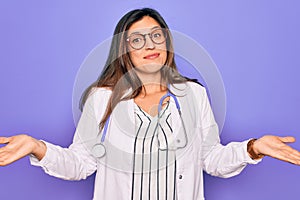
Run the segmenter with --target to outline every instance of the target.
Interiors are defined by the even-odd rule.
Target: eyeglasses
[[[166,31],[165,29],[156,29],[146,34],[135,33],[131,34],[126,40],[130,45],[132,48],[137,50],[141,49],[145,46],[146,42],[146,35],[149,35],[149,37],[153,43],[157,44],[161,44],[166,41],[167,36]]]

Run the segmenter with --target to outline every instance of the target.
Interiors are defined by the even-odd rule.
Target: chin
[[[162,64],[154,63],[147,63],[149,64],[144,64],[144,65],[139,67],[135,67],[135,70],[138,72],[146,74],[155,74],[160,72],[160,71],[163,67],[163,65]]]
[[[136,71],[137,71],[144,74],[155,74],[160,73],[161,68],[151,69],[137,68],[136,67]]]

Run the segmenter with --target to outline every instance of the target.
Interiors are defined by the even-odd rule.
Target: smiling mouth
[[[157,53],[153,53],[155,54],[148,55],[143,58],[145,59],[155,59],[156,58],[161,54]]]

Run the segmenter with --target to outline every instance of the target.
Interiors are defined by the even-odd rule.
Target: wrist
[[[47,148],[45,143],[39,140],[37,140],[33,138],[34,143],[32,152],[31,154],[35,156],[38,160],[40,160],[45,156]]]
[[[258,140],[256,139],[252,139],[248,141],[247,146],[247,150],[248,154],[253,160],[260,159],[264,157],[264,155],[258,152],[256,148],[254,147],[255,143]]]

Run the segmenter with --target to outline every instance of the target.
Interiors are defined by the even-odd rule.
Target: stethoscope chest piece
[[[105,146],[101,143],[99,144],[97,144],[93,146],[92,151],[93,156],[97,157],[95,158],[100,158],[104,157],[105,153],[106,155],[106,150]]]

